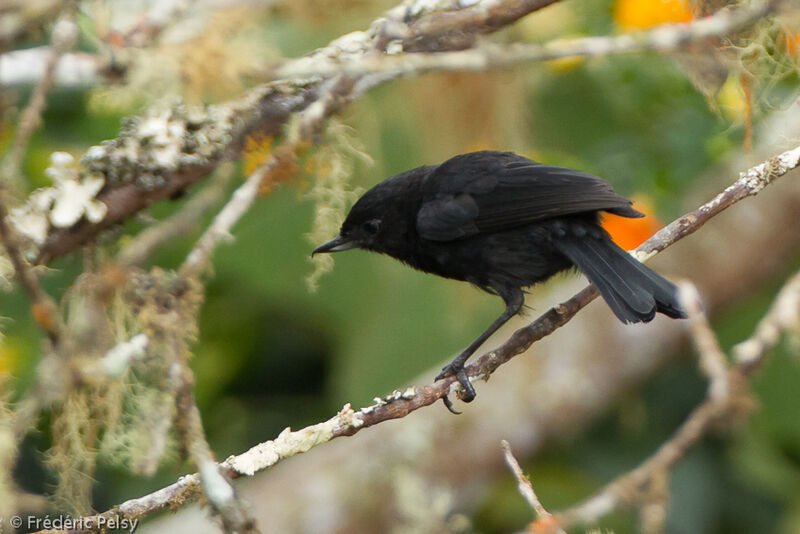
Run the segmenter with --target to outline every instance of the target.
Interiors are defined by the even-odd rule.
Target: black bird
[[[595,285],[616,316],[624,323],[648,322],[659,312],[674,318],[686,317],[678,301],[676,286],[649,269],[615,244],[600,224],[601,210],[632,219],[645,216],[631,207],[631,201],[615,193],[609,183],[598,177],[568,168],[545,165],[509,152],[481,151],[456,156],[439,165],[419,167],[387,179],[366,192],[352,207],[336,238],[318,247],[312,254],[359,248],[387,254],[414,268],[448,278],[466,281],[505,300],[506,310],[437,376],[436,380],[455,374],[464,389],[462,400],[469,402],[476,396],[463,365],[484,341],[523,307],[523,289],[575,265]]]

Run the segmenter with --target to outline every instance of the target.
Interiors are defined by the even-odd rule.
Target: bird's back
[[[572,169],[541,164],[513,153],[482,151],[457,156],[443,163],[428,174],[423,185],[423,198],[417,217],[417,229],[423,238],[435,241],[448,241],[482,233],[498,232],[562,216],[601,211],[607,211],[626,217],[643,217],[641,213],[631,208],[631,201],[615,193],[610,184],[601,178]]]

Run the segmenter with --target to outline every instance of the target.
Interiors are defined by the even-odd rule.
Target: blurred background
[[[738,171],[797,143],[800,28],[772,23],[756,32],[759,56],[743,67],[737,55],[639,53],[590,59],[567,59],[478,74],[434,74],[382,86],[343,111],[328,131],[329,141],[307,160],[303,172],[263,194],[215,257],[192,359],[198,401],[211,446],[220,460],[276,435],[287,426],[297,429],[327,419],[349,401],[355,408],[405,385],[429,383],[439,366],[473,339],[501,311],[500,301],[465,284],[418,273],[390,259],[360,251],[337,256],[334,271],[315,278],[316,292],[306,282],[315,270],[308,257],[321,234],[335,235],[335,226],[311,231],[319,206],[309,194],[330,149],[346,163],[347,189],[357,191],[417,165],[436,163],[458,153],[482,149],[510,150],[540,161],[577,168],[607,178],[620,194],[633,198],[649,218],[629,224],[609,218],[607,225],[619,243],[631,249],[660,227],[732,182]],[[209,6],[180,12],[156,43],[139,49],[118,48],[127,70],[119,80],[102,79],[70,87],[58,84],[48,96],[42,127],[33,138],[24,163],[28,191],[50,183],[44,173],[55,150],[80,156],[88,147],[118,134],[122,119],[166,99],[213,103],[232,99],[260,81],[277,58],[300,56],[349,31],[364,28],[394,3],[382,0],[298,0]],[[449,479],[441,524],[363,504],[338,511],[350,517],[350,532],[477,532],[489,534],[522,530],[533,516],[501,462],[499,438],[510,439],[545,506],[553,511],[579,501],[650,454],[704,397],[706,385],[681,328],[656,322],[635,334],[638,344],[624,346],[631,359],[652,357],[653,365],[633,372],[590,411],[556,432],[542,431],[542,439],[497,435],[485,465],[460,448],[470,437],[446,446],[463,467],[480,463],[479,486]],[[754,380],[755,415],[704,442],[685,457],[670,480],[668,533],[800,533],[800,418],[797,411],[800,374],[797,346],[782,344]],[[731,222],[719,230],[696,247],[719,263],[700,261],[691,245],[666,251],[654,267],[668,276],[710,280],[701,290],[710,301],[714,328],[726,350],[750,334],[785,278],[800,266],[797,239],[767,225],[760,236],[770,247],[765,256],[742,256],[752,246]],[[701,8],[676,0],[568,0],[539,11],[491,38],[501,42],[545,42],[552,39],[607,34],[690,20]],[[17,286],[0,295],[0,369],[8,398],[18,398],[32,383],[43,337],[31,318],[24,293]],[[101,511],[170,483],[192,467],[171,454],[153,477],[136,476],[110,454],[99,462],[92,506]],[[89,52],[129,31],[152,6],[146,2],[81,2],[79,49]],[[25,439],[16,470],[17,483],[27,492],[47,494],[56,482],[45,461],[51,437],[46,420]],[[10,139],[19,110],[30,96],[30,84],[0,87],[0,151]],[[558,277],[531,295],[529,320],[581,286],[577,274]],[[188,199],[160,203],[115,234],[106,247],[115,250],[148,224],[178,210]],[[51,295],[62,296],[83,268],[81,257],[59,259],[42,282]],[[176,269],[201,233],[201,227],[155,252],[147,264]],[[478,384],[478,401],[462,409],[498,418],[516,413],[505,407],[521,400],[489,394],[489,385]],[[236,162],[231,190],[256,166],[269,146],[255,139]],[[363,443],[363,455],[380,446],[361,434],[313,450],[320,460]],[[636,511],[621,511],[601,521],[599,529],[621,534],[638,531]],[[797,185],[781,183],[779,192],[763,197],[764,214],[799,194]],[[508,363],[503,374],[534,380],[520,361],[538,357],[535,350]],[[331,531],[323,515],[296,531],[344,532],[343,521]],[[266,488],[255,483],[244,493],[258,515]],[[301,476],[270,470],[257,477],[312,484]],[[668,332],[671,341],[638,354],[634,350],[660,337],[656,330]],[[47,35],[33,33],[18,48],[45,44]],[[417,425],[441,409],[436,406],[411,415]],[[598,334],[596,361],[609,351],[605,335]],[[175,531],[177,523],[152,522],[143,528]],[[443,425],[467,425],[442,413],[434,415]],[[605,318],[609,311],[595,302],[587,311]],[[307,460],[305,454],[285,462],[288,470]],[[576,324],[568,325],[572,336],[590,336]],[[394,482],[386,492],[402,495],[404,485]],[[511,419],[509,428],[525,427],[526,419]],[[552,352],[571,352],[567,341]],[[742,211],[727,220],[743,222]]]

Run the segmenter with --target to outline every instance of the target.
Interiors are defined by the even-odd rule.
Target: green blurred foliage
[[[261,198],[235,229],[235,241],[217,250],[192,364],[197,376],[196,391],[211,445],[221,459],[278,434],[286,426],[297,428],[327,418],[347,401],[357,406],[401,386],[450,357],[498,314],[500,302],[466,285],[417,273],[385,257],[358,252],[337,256],[335,271],[323,278],[318,293],[310,294],[305,284],[312,244],[306,238],[315,207],[303,196],[303,185],[290,185]],[[678,214],[680,196],[716,162],[741,146],[742,127],[712,112],[677,63],[656,53],[580,61],[565,68],[539,64],[499,73],[432,75],[382,86],[343,112],[376,164],[358,166],[351,185],[366,188],[392,174],[478,147],[514,150],[550,163],[570,165],[608,178],[622,194],[643,193],[653,200],[662,221]],[[759,374],[754,387],[762,409],[746,425],[720,440],[708,440],[678,465],[672,481],[670,532],[798,532],[800,528],[800,426],[794,393],[800,381],[798,362],[782,349]],[[705,384],[696,371],[694,358],[686,358],[653,378],[642,392],[631,392],[615,410],[578,439],[558,442],[525,466],[548,508],[557,509],[575,502],[645,457],[670,434],[704,395]],[[24,166],[34,186],[43,185],[50,152],[60,149],[80,154],[86,147],[116,135],[122,115],[89,109],[87,92],[55,91],[50,95],[43,128],[35,136]],[[298,56],[346,31],[361,27],[380,11],[374,6],[360,14],[361,25],[343,17],[323,24],[288,11],[265,24],[281,53]],[[30,384],[41,337],[31,320],[25,296],[17,290],[2,297],[4,343],[15,356],[14,375],[18,391]],[[479,533],[520,530],[533,517],[509,476],[497,481],[473,519]],[[750,332],[777,289],[777,284],[725,313],[714,324],[727,348]],[[154,487],[154,480],[139,480],[107,467],[99,471],[95,507],[103,509]],[[612,31],[608,4],[581,2],[576,26],[587,34]],[[42,492],[48,480],[37,466],[37,450],[45,450],[46,435],[26,441],[23,487]],[[80,257],[59,260],[45,282],[46,289],[58,297],[82,269]],[[181,240],[156,252],[151,264],[176,268],[202,230],[201,226]],[[635,516],[621,511],[599,525],[620,534],[634,531]],[[185,199],[153,206],[151,215],[160,219],[180,208]],[[183,466],[172,466],[159,473],[155,482],[171,482]],[[146,223],[131,220],[123,231],[134,234]]]

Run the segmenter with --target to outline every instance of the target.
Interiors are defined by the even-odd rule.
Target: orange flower
[[[622,27],[629,30],[644,29],[663,24],[688,22],[692,20],[692,13],[687,0],[617,0],[614,11],[614,20]]]
[[[625,250],[631,250],[640,245],[664,225],[655,217],[652,203],[645,197],[634,196],[633,208],[645,214],[645,218],[632,219],[605,213],[602,225],[616,243]]]

